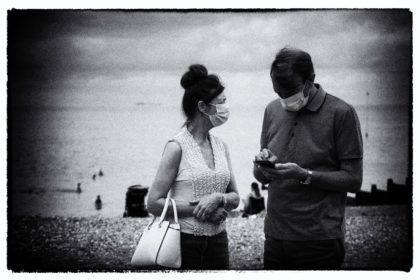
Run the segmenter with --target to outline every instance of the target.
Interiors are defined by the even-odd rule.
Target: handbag
[[[173,268],[181,268],[181,252],[180,225],[178,222],[177,210],[175,201],[168,196],[166,199],[164,207],[158,222],[156,222],[156,216],[154,216],[152,220],[145,229],[141,237],[131,260],[131,264],[135,266],[152,266],[156,265]],[[174,224],[164,220],[169,206],[170,201],[172,204],[174,216]]]

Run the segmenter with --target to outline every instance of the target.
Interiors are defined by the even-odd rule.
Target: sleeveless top
[[[216,192],[225,193],[230,180],[230,172],[227,159],[225,146],[221,140],[209,133],[209,138],[213,153],[214,163],[214,169],[211,169],[206,163],[200,148],[196,141],[185,126],[180,133],[168,142],[174,141],[178,143],[182,150],[182,154],[177,176],[170,190],[171,197],[176,201],[191,202],[197,202],[203,197]],[[202,222],[193,217],[184,217],[178,219],[181,226],[181,231],[198,236],[212,236],[222,232],[225,228],[225,221],[219,224],[215,224],[208,222]]]

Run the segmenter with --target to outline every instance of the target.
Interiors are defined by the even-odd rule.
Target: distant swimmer
[[[96,175],[95,173],[92,177],[92,180],[95,180],[96,179]]]
[[[76,189],[77,193],[81,193],[82,191],[81,187],[81,183],[78,183],[77,186],[77,191]]]
[[[100,168],[99,172],[99,176],[104,176],[104,174]]]
[[[95,201],[95,206],[96,210],[101,210],[102,206],[102,201],[100,197],[100,195],[98,195],[96,200]]]

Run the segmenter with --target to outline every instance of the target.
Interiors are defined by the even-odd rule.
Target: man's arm
[[[352,192],[358,192],[361,187],[363,176],[363,161],[360,157],[359,159],[348,159],[340,161],[340,169],[336,171],[320,171],[312,170],[311,182],[307,187],[314,187],[326,190]],[[268,174],[268,176],[275,180],[294,179],[300,181],[304,181],[308,175],[308,170],[301,167],[294,163],[284,163],[286,164],[277,163],[275,169],[260,167],[259,168]]]
[[[273,154],[266,149],[268,143],[267,142],[267,132],[269,124],[268,113],[268,108],[266,108],[264,113],[263,120],[262,129],[260,139],[261,152],[257,155],[255,159],[260,159],[258,160],[267,159],[271,158]],[[258,166],[254,165],[253,172],[253,174],[256,180],[263,184],[267,184],[271,181],[268,177],[267,179],[267,174],[264,174],[263,172]],[[272,161],[275,162],[276,158]],[[263,151],[266,150],[268,151]]]
[[[327,190],[338,191],[343,191],[355,193],[359,191],[361,187],[362,183],[363,175],[363,159],[350,159],[340,161],[340,170],[332,172],[312,171],[311,185],[318,188]]]

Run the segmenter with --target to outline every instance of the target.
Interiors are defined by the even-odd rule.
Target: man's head
[[[285,47],[278,52],[271,66],[271,71],[270,73],[272,80],[274,91],[282,98],[286,98],[291,96],[303,89],[306,81],[314,82],[315,75],[311,57],[307,52],[294,48]]]

